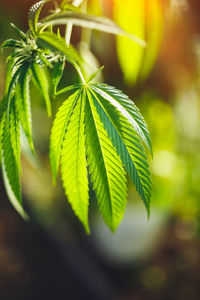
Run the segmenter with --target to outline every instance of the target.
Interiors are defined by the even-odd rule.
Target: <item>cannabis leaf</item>
[[[112,34],[126,36],[131,39],[135,42],[143,47],[147,46],[146,45],[146,42],[138,37],[125,31],[121,28],[115,23],[111,20],[107,18],[103,17],[99,17],[79,12],[67,11],[69,12],[62,12],[56,13],[45,18],[38,27],[41,28],[45,26],[46,27],[50,25],[54,25],[52,26],[63,24],[68,24],[69,22],[74,25],[92,29],[95,30],[101,31]]]
[[[146,42],[126,32],[109,19],[89,15],[76,8],[67,1],[63,0],[60,6],[49,16],[38,22],[42,6],[50,0],[43,0],[32,6],[29,13],[29,30],[26,34],[12,24],[11,25],[18,35],[20,40],[8,39],[0,46],[4,48],[12,48],[12,52],[7,59],[8,65],[5,86],[5,94],[0,104],[0,160],[4,182],[10,200],[16,209],[23,217],[27,218],[22,202],[20,178],[22,174],[20,156],[20,133],[24,132],[32,153],[35,154],[32,132],[32,121],[30,83],[34,80],[46,104],[48,116],[51,116],[52,112],[50,93],[53,97],[67,93],[68,97],[61,105],[55,117],[51,131],[49,155],[54,184],[60,168],[65,193],[76,215],[83,225],[88,234],[90,231],[88,213],[90,201],[95,201],[91,197],[90,188],[94,191],[99,208],[105,222],[114,232],[122,220],[125,211],[127,195],[127,183],[126,174],[128,174],[145,205],[149,214],[151,194],[151,178],[146,150],[152,152],[151,139],[144,119],[136,106],[130,98],[113,87],[103,84],[91,84],[92,79],[103,69],[101,67],[85,81],[80,67],[83,61],[76,49],[70,45],[66,45],[66,40],[60,35],[60,27],[55,30],[54,25],[70,24],[114,34],[125,35],[144,47]],[[81,83],[75,84],[58,91],[58,86],[63,74],[66,62],[71,63],[79,75]],[[66,30],[66,39],[71,30]],[[20,126],[24,130],[20,132]]]
[[[30,9],[28,16],[28,20],[29,26],[33,34],[33,35],[37,35],[37,29],[38,21],[41,10],[45,3],[49,2],[51,0],[44,0],[40,1],[34,4]]]
[[[148,159],[143,144],[147,144],[150,148],[150,139],[146,124],[139,111],[131,100],[120,91],[112,87],[106,85],[94,84],[86,84],[82,85],[75,85],[71,88],[77,89],[63,104],[57,114],[52,129],[50,141],[50,159],[53,176],[55,181],[60,163],[64,188],[67,196],[76,214],[88,232],[88,222],[87,218],[88,204],[88,184],[86,166],[88,166],[89,172],[100,210],[107,225],[114,231],[119,224],[123,216],[126,205],[127,189],[126,185],[125,168],[143,201],[149,214],[149,209],[151,193],[151,179],[149,168]]]

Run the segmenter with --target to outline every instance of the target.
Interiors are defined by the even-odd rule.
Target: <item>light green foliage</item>
[[[125,173],[120,158],[108,136],[107,132],[103,125],[97,112],[96,105],[97,105],[96,100],[89,90],[87,93],[86,112],[86,128],[87,150],[89,168],[93,185],[96,195],[99,207],[106,223],[113,231],[116,229],[122,219],[126,204],[126,182]]]
[[[2,149],[3,153],[2,158],[3,156],[2,163],[4,167],[7,178],[7,179],[15,197],[20,205],[22,205],[21,194],[20,182],[19,177],[19,172],[18,163],[16,159],[16,155],[17,149],[13,149],[14,143],[11,141],[19,139],[16,135],[18,131],[11,129],[10,115],[8,118],[5,111],[5,115],[4,128],[3,135],[1,140],[2,144]]]
[[[61,152],[66,130],[68,124],[73,110],[80,93],[81,92],[77,91],[63,103],[58,112],[54,121],[54,123],[52,129],[50,141],[50,161],[54,180],[55,182],[57,175],[58,171]]]
[[[89,233],[88,216],[89,194],[88,182],[87,169],[86,154],[85,143],[85,134],[84,111],[84,95],[82,91],[77,98],[75,107],[72,113],[69,124],[68,124],[63,145],[62,153],[61,166],[61,171],[63,183],[67,197],[80,221],[82,222],[87,232]]]
[[[62,77],[65,63],[64,59],[60,59],[62,60],[58,60],[55,64],[53,68],[52,75],[52,85],[53,95],[55,96],[57,91],[57,87]]]
[[[19,79],[19,82],[16,88],[16,90],[15,103],[18,114],[20,121],[30,147],[33,153],[34,153],[34,149],[32,135],[32,121],[31,110],[30,97],[29,84],[30,80],[29,69],[27,67],[26,72],[22,73]]]
[[[72,45],[65,45],[69,37],[62,38],[59,28],[56,35],[54,26],[62,24],[69,24],[127,36],[141,45],[145,45],[144,41],[124,31],[110,20],[101,17],[97,17],[83,13],[80,7],[75,7],[65,1],[49,16],[38,22],[41,9],[48,0],[36,3],[31,9],[29,15],[29,24],[30,30],[25,34],[13,24],[12,26],[19,36],[20,40],[9,39],[2,44],[2,48],[9,47],[15,49],[8,57],[9,65],[6,82],[5,95],[0,105],[0,154],[3,176],[8,195],[15,208],[22,216],[27,217],[22,206],[20,179],[21,170],[20,155],[20,124],[24,132],[31,150],[34,154],[32,131],[32,122],[30,84],[32,80],[36,83],[46,103],[48,116],[52,115],[50,93],[55,97],[68,92],[68,97],[61,105],[54,119],[50,139],[50,163],[55,184],[60,166],[62,180],[65,193],[76,215],[85,227],[86,233],[90,232],[88,216],[89,202],[95,200],[90,198],[90,180],[102,215],[106,223],[112,231],[116,229],[123,217],[126,205],[127,193],[127,184],[126,173],[129,175],[149,213],[151,193],[151,179],[146,151],[148,149],[152,153],[151,141],[146,124],[140,112],[133,102],[119,90],[104,84],[90,84],[91,80],[103,69],[101,68],[85,80],[81,71],[82,58]],[[81,82],[58,90],[58,85],[62,77],[66,63],[70,63],[75,67]],[[69,26],[66,31],[70,34]]]
[[[50,99],[49,94],[49,85],[48,81],[47,76],[45,73],[45,69],[41,67],[35,62],[34,61],[31,65],[31,68],[33,76],[37,84],[39,89],[45,100],[47,109],[48,116],[51,116],[52,112]]]

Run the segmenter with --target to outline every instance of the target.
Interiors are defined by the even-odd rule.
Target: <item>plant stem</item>
[[[69,46],[71,38],[72,31],[73,25],[73,24],[69,22],[66,26],[65,39],[66,45]]]
[[[65,41],[67,46],[71,45],[70,44],[71,36],[72,35],[73,23],[69,22],[66,26],[65,37]],[[80,68],[79,66],[75,66],[76,71],[77,71],[82,82],[84,84],[86,83]],[[84,0],[74,0],[72,3],[72,5],[77,6],[77,7],[81,5],[81,4]],[[86,1],[86,6],[87,4],[87,0],[84,1]]]

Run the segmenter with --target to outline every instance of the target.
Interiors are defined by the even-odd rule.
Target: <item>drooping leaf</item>
[[[83,224],[87,233],[89,233],[88,217],[89,195],[88,180],[87,171],[86,156],[85,145],[84,104],[84,99],[82,95],[78,98],[68,125],[63,145],[61,160],[61,171],[64,188],[69,201],[70,202],[75,213],[80,220]]]
[[[97,112],[97,108],[98,104],[93,94],[88,89],[86,100],[85,124],[86,128],[86,145],[89,168],[93,185],[96,195],[99,207],[105,221],[112,231],[116,229],[122,218],[125,210],[127,193],[126,192],[126,182],[125,173],[120,158],[108,136],[107,132]]]
[[[9,119],[10,127],[10,141],[12,146],[13,152],[15,158],[16,164],[18,168],[19,172],[21,172],[20,152],[20,128],[18,116],[14,104],[15,98],[11,106],[10,113],[10,121]],[[6,122],[8,121],[6,118]]]
[[[74,108],[78,99],[80,96],[80,91],[75,91],[62,105],[59,110],[54,121],[51,133],[50,142],[50,159],[51,167],[54,181],[55,183],[56,179],[58,171],[62,147],[67,127],[68,124]],[[74,89],[76,89],[76,86],[74,86]]]
[[[19,118],[21,124],[25,134],[31,150],[34,154],[34,148],[32,136],[32,118],[31,113],[30,94],[29,85],[30,81],[29,68],[27,67],[26,71],[21,74],[19,78],[18,84],[16,88],[15,103]]]
[[[46,103],[47,111],[48,116],[51,116],[52,112],[51,107],[51,102],[49,96],[49,85],[47,75],[45,71],[44,67],[38,65],[38,64],[34,62],[31,64],[31,68],[33,76],[43,97],[44,97]]]
[[[13,96],[15,93],[16,86],[20,75],[22,73],[26,70],[27,66],[27,64],[23,64],[19,66],[18,66],[12,76],[12,79],[10,81],[8,88],[7,87],[8,91],[6,96],[7,98],[7,112],[9,115],[10,105],[11,107],[11,102],[13,98]]]
[[[82,60],[79,54],[78,53],[71,45],[67,46],[64,39],[53,33],[47,32],[43,32],[42,34],[41,32],[36,41],[39,46],[44,49],[48,49],[55,52],[57,51],[58,52],[65,56],[65,59],[69,62],[76,65],[76,63],[80,63]]]
[[[139,136],[132,126],[128,119],[121,113],[120,109],[113,105],[108,99],[103,97],[101,94],[94,92],[95,97],[98,102],[101,106],[102,110],[99,109],[99,112],[102,118],[104,125],[108,132],[113,144],[116,148],[127,171],[140,196],[144,202],[149,214],[150,201],[151,195],[151,178],[148,161],[145,151],[141,143]]]
[[[138,44],[144,47],[146,46],[146,42],[136,36],[125,31],[121,28],[115,23],[109,19],[103,17],[99,17],[83,13],[73,12],[63,12],[65,13],[60,13],[49,16],[44,19],[42,23],[42,26],[56,25],[64,24],[68,24],[69,22],[74,25],[101,31],[106,32],[111,34],[122,35],[127,37],[131,39]]]
[[[25,214],[23,208],[22,209],[21,189],[19,175],[19,171],[15,157],[11,140],[10,123],[9,119],[8,118],[5,112],[5,122],[2,141],[2,149],[3,153],[2,158],[2,165],[4,180],[8,195],[13,205],[18,212],[23,215]]]
[[[54,96],[56,95],[57,87],[62,77],[64,68],[64,63],[65,65],[64,59],[61,59],[57,61],[54,65],[52,73],[52,88]]]
[[[51,0],[44,0],[40,1],[36,3],[31,7],[29,12],[28,17],[29,26],[31,30],[34,35],[37,35],[37,26],[39,17],[41,10],[45,3],[46,3]]]
[[[96,91],[109,101],[117,108],[119,109],[124,116],[128,119],[130,123],[136,131],[145,145],[147,146],[151,153],[152,155],[152,148],[150,135],[145,121],[139,110],[132,100],[126,95],[121,91],[111,86],[109,86],[105,84],[93,84],[92,86],[94,89]]]
[[[3,134],[5,121],[6,117],[6,106],[4,110],[2,110],[2,105],[1,107],[2,102],[1,100],[0,105],[0,163],[2,166],[2,148]]]

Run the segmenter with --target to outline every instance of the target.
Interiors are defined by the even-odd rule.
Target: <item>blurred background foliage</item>
[[[129,185],[128,202],[125,218],[114,235],[106,228],[96,210],[96,204],[91,194],[91,212],[92,236],[86,237],[65,198],[60,181],[57,187],[53,187],[48,158],[48,143],[52,121],[47,118],[38,90],[32,88],[33,106],[33,131],[39,164],[31,155],[24,140],[23,171],[22,181],[24,201],[33,220],[28,224],[24,223],[9,204],[1,182],[0,241],[0,295],[2,299],[34,299],[40,295],[39,299],[62,299],[63,294],[69,299],[199,299],[200,257],[199,253],[200,241],[200,101],[200,5],[199,0],[100,0],[88,0],[88,13],[110,17],[124,29],[146,40],[148,45],[144,49],[123,37],[115,37],[97,32],[92,33],[86,30],[82,33],[79,28],[74,28],[72,41],[88,62],[87,69],[88,74],[99,65],[105,65],[103,76],[98,79],[125,91],[139,107],[147,122],[152,138],[154,156],[151,164],[153,180],[153,193],[150,220],[147,220],[145,209],[140,202],[133,186]],[[9,25],[11,21],[23,29],[27,28],[27,11],[35,0],[8,0],[0,2],[0,42],[9,37],[14,37],[14,33]],[[6,51],[0,54],[0,95],[3,95],[6,65],[5,60]],[[73,83],[76,79],[73,69],[67,66],[64,78],[59,87]],[[64,98],[61,97],[54,102],[54,114]],[[75,288],[77,284],[81,285],[79,291]]]

